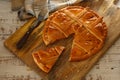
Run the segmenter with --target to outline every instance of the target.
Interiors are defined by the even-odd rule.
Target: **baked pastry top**
[[[62,46],[54,46],[56,47],[48,48],[44,50],[41,49],[37,51],[32,53],[33,58],[35,62],[41,70],[47,73],[51,70],[53,66],[58,59],[64,49],[64,47]]]
[[[101,17],[96,13],[92,10],[88,9],[90,8],[86,8],[79,6],[69,6],[55,12],[51,15],[50,15],[46,21],[43,31],[42,38],[43,36],[43,40],[46,45],[53,43],[58,40],[65,38],[66,38],[72,34],[74,34],[74,40],[73,40],[71,52],[69,60],[72,61],[78,61],[83,60],[88,58],[99,51],[103,46],[105,39],[107,35],[107,28],[105,22],[103,22],[103,17]]]

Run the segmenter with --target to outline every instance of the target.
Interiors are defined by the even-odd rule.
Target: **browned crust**
[[[107,34],[107,27],[105,23],[104,21],[103,23],[103,18],[99,16],[96,12],[88,8],[86,8],[79,6],[69,6],[67,7],[66,7],[55,12],[47,19],[45,27],[43,31],[47,30],[48,27],[49,29],[49,24],[56,15],[57,14],[59,14],[61,12],[66,13],[63,11],[67,10],[68,11],[72,9],[82,9],[82,10],[86,9],[88,13],[89,11],[91,13],[97,18],[98,22],[97,20],[95,24],[95,22],[90,24],[90,25],[88,25],[80,20],[78,21],[81,23],[78,23],[84,25],[85,28],[93,35],[99,40],[101,41],[99,45],[98,43],[98,47],[96,49],[89,51],[86,52],[90,54],[83,55],[79,57],[75,56],[71,55],[73,54],[75,53],[71,53],[70,59],[69,57],[70,62],[71,61],[78,61],[86,59],[95,54],[103,47]],[[100,30],[102,34],[96,32],[98,31],[95,31],[95,29],[93,30],[92,28],[95,28],[94,27],[95,26],[99,23],[101,23],[102,27],[101,25],[100,29],[97,29],[99,32]],[[46,41],[44,37],[45,33],[44,35],[45,32],[43,32],[43,39],[45,43]],[[48,44],[47,45],[51,43],[50,41],[46,43]],[[91,29],[90,26],[93,26]],[[49,35],[48,33],[47,35]],[[81,46],[80,44],[79,46]],[[74,47],[73,45],[72,47]]]
[[[57,46],[53,48],[48,48],[45,50],[39,50],[35,52],[32,53],[33,59],[34,61],[41,70],[47,73],[49,72],[55,63],[56,62],[63,51],[65,47],[63,46]],[[49,50],[52,50],[50,49],[54,50],[55,53],[49,53]],[[50,57],[47,57],[44,56],[45,55],[48,54],[46,55]],[[41,55],[39,54],[44,55],[43,56],[41,56],[39,56]],[[43,58],[44,58],[44,60],[40,60]],[[55,55],[52,55],[53,54]]]

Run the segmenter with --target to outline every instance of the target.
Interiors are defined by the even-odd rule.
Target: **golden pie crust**
[[[57,47],[49,48],[48,48],[44,50],[39,50],[35,52],[32,53],[33,58],[35,62],[41,70],[47,73],[51,70],[53,66],[58,59],[64,49],[64,47],[62,46],[55,46]]]
[[[103,46],[105,39],[107,35],[107,28],[105,22],[103,22],[103,17],[100,17],[97,13],[92,10],[88,9],[90,8],[86,8],[79,6],[69,6],[55,12],[51,15],[50,15],[46,21],[43,31],[42,38],[43,36],[43,40],[46,45],[53,43],[58,40],[65,38],[66,38],[72,34],[74,34],[74,39],[72,45],[72,47],[69,60],[72,61],[78,61],[83,60],[88,58],[99,51]]]

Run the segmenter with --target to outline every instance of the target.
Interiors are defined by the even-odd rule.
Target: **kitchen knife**
[[[17,49],[21,49],[25,44],[26,43],[28,38],[32,32],[41,22],[47,18],[49,12],[47,8],[46,9],[44,8],[42,9],[41,10],[38,16],[38,17],[33,23],[24,35],[18,42],[16,45]]]

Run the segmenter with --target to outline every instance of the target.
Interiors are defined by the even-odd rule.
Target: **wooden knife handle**
[[[16,49],[21,49],[27,41],[28,37],[29,37],[33,30],[31,29],[30,31],[29,29],[19,41],[16,46],[18,48]]]
[[[16,45],[17,49],[21,49],[27,41],[28,38],[32,32],[41,22],[41,21],[36,20],[33,24],[24,35],[18,42]]]

